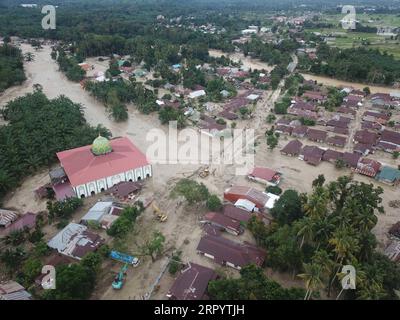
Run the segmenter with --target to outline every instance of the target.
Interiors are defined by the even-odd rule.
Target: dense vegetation
[[[396,292],[400,287],[400,267],[383,255],[376,251],[377,241],[372,231],[377,222],[377,213],[383,213],[382,200],[380,196],[383,191],[380,187],[375,188],[372,184],[367,184],[354,181],[349,177],[345,176],[324,186],[324,179],[321,175],[313,184],[313,191],[310,195],[303,194],[299,195],[294,191],[286,191],[278,202],[272,213],[276,222],[270,227],[265,227],[262,222],[254,219],[249,223],[249,228],[257,239],[258,244],[267,249],[268,255],[267,264],[275,270],[285,271],[297,275],[305,281],[307,292],[305,298],[311,299],[322,290],[326,290],[329,297],[334,291],[338,297],[343,297],[347,299],[396,299]],[[341,290],[339,273],[344,265],[352,265],[356,268],[357,276],[357,283],[356,290]]]
[[[26,79],[23,68],[23,57],[19,49],[7,44],[3,44],[5,45],[0,46],[0,92],[4,91],[4,90],[13,85],[22,83]]]
[[[37,91],[9,102],[0,113],[9,124],[0,127],[0,196],[18,185],[24,177],[35,172],[38,168],[52,164],[56,158],[56,152],[81,146],[91,144],[99,132],[106,137],[110,136],[109,131],[100,126],[96,128],[89,126],[86,122],[80,105],[74,103],[63,95],[50,101],[41,91]]]
[[[231,278],[212,281],[209,283],[208,290],[211,298],[219,300],[295,300],[302,299],[304,295],[304,290],[299,288],[294,288],[286,289],[284,288],[276,282],[266,277],[262,268],[253,265],[249,265],[240,270],[240,278],[236,279]]]
[[[310,71],[316,74],[320,74],[344,80],[378,84],[391,85],[400,80],[400,65],[394,57],[385,53],[381,53],[379,50],[362,48],[341,49],[330,47],[322,43],[318,49],[317,54],[318,58],[315,62],[311,64]]]

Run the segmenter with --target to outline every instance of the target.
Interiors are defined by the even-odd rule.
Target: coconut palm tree
[[[27,52],[27,54],[26,52],[24,56],[25,60],[25,61],[29,62],[34,61],[34,57],[35,57],[33,53],[29,52]]]
[[[309,300],[314,292],[319,290],[323,288],[324,287],[323,274],[322,266],[316,263],[311,263],[309,264],[304,264],[304,273],[298,275],[298,278],[299,277],[304,280],[305,284],[307,290],[305,295],[304,300]]]
[[[304,243],[313,241],[314,235],[314,229],[315,225],[314,220],[310,217],[305,216],[307,217],[304,217],[300,220],[296,222],[296,224],[299,229],[298,233],[297,234],[298,237],[301,237],[300,248],[300,249],[303,247]]]

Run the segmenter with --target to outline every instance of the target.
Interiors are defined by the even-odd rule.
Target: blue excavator
[[[117,289],[117,290],[121,289],[124,283],[124,281],[126,277],[128,266],[127,262],[126,264],[123,265],[118,273],[114,279],[112,283],[112,285],[113,289]]]
[[[112,286],[115,289],[121,289],[124,283],[129,265],[136,267],[139,265],[139,259],[133,256],[129,255],[114,250],[110,252],[110,258],[123,263],[123,265],[113,281]]]

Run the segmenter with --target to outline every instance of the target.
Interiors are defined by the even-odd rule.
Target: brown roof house
[[[178,276],[170,289],[166,295],[170,300],[209,300],[207,290],[209,282],[218,278],[218,275],[212,269],[193,263],[189,262],[180,272]]]
[[[200,222],[204,224],[209,224],[214,226],[222,230],[237,236],[243,233],[243,229],[239,221],[232,219],[225,215],[221,213],[213,212],[208,212],[203,218]]]
[[[277,186],[280,182],[282,174],[281,173],[271,169],[264,167],[255,167],[252,171],[252,172],[248,174],[248,178],[255,181],[260,182],[267,185],[273,186]]]
[[[301,125],[302,126],[298,126],[294,128],[293,128],[292,132],[292,136],[300,138],[302,138],[307,134],[308,128],[309,127],[305,126]]]
[[[5,228],[4,229],[0,228],[0,236],[4,236],[8,235],[12,232],[26,229],[30,229],[35,228],[37,215],[33,213],[29,212],[22,215],[21,215],[14,221]]]
[[[321,161],[325,151],[322,149],[315,146],[305,146],[302,150],[300,154],[299,159],[305,161],[309,164],[317,166]]]
[[[198,253],[212,259],[219,264],[229,266],[239,270],[243,267],[250,264],[255,264],[258,266],[262,266],[266,256],[266,251],[247,242],[241,243],[234,242],[225,238],[207,235],[202,237],[197,247]]]
[[[345,152],[343,155],[343,159],[342,160],[344,161],[345,165],[351,168],[356,169],[358,165],[359,159],[360,161],[361,156],[360,154],[354,153]]]
[[[96,251],[105,241],[98,235],[92,232],[88,231],[86,226],[74,223],[70,223],[62,230],[48,242],[48,246],[56,250],[60,253],[73,258],[80,260],[84,257],[87,253]]]
[[[346,137],[338,136],[334,136],[327,138],[326,143],[330,145],[336,146],[337,147],[341,147],[343,148],[346,144],[347,139]]]
[[[291,156],[298,156],[300,153],[302,149],[303,144],[298,140],[292,140],[282,149],[280,150],[281,154]]]
[[[327,132],[321,130],[313,129],[308,129],[307,134],[307,138],[312,141],[319,142],[325,142],[325,141],[327,137]]]
[[[335,150],[329,149],[325,151],[322,158],[323,161],[326,161],[334,163],[338,160],[343,158],[343,153]]]
[[[239,208],[232,204],[229,203],[224,205],[223,210],[223,214],[228,217],[237,221],[246,223],[250,220],[254,213],[249,212],[245,209]]]
[[[354,136],[354,141],[364,144],[371,145],[375,145],[377,142],[378,138],[378,134],[374,132],[371,132],[367,130],[360,130],[356,132]]]
[[[398,132],[387,130],[383,130],[377,148],[381,149],[387,152],[399,151],[400,149],[400,133]]]

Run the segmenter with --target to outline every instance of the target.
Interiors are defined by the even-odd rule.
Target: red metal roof
[[[274,181],[279,180],[280,174],[277,172],[271,169],[263,167],[255,167],[251,173],[248,175],[250,176],[268,181]]]
[[[234,242],[224,238],[207,235],[202,237],[198,245],[197,250],[202,253],[206,253],[213,256],[215,261],[221,264],[228,262],[240,267],[253,263],[259,266],[263,265],[266,255],[266,251],[248,243],[247,242],[241,243]]]
[[[237,233],[241,233],[241,226],[239,221],[232,219],[227,216],[222,214],[223,213],[212,212],[208,212],[204,217],[204,221],[210,222],[211,223],[222,227],[226,229],[230,229],[235,232]]]
[[[118,138],[110,141],[113,151],[105,155],[95,156],[91,151],[91,145],[86,146],[57,153],[58,158],[68,177],[70,182],[73,187],[92,181],[107,177],[133,169],[144,166],[149,164],[144,154],[127,138],[123,137],[124,138]]]
[[[212,280],[217,279],[217,275],[212,269],[193,263],[189,263],[181,272],[175,281],[168,293],[167,296],[174,300],[203,300],[207,298],[207,291],[208,283]]]

